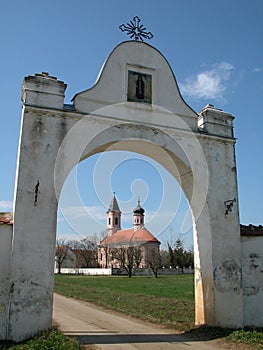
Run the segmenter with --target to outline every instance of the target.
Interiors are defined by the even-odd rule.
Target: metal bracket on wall
[[[225,201],[224,203],[225,211],[225,216],[229,214],[232,210],[234,202],[236,202],[236,198],[233,198],[235,199]]]

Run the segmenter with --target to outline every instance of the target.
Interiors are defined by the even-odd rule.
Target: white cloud
[[[261,69],[263,68],[258,67],[254,68],[252,72],[255,73],[259,73],[263,70]]]
[[[11,201],[0,201],[0,211],[12,211],[13,209],[13,202]]]
[[[225,94],[227,87],[226,83],[230,78],[231,72],[235,67],[231,64],[226,62],[222,62],[213,65],[210,70],[205,70],[197,74],[197,75],[186,78],[184,82],[180,84],[181,90],[184,95],[199,99],[213,99],[218,100],[225,101]]]
[[[105,220],[106,216],[106,212],[103,207],[99,206],[69,206],[71,207],[60,208],[61,212],[64,217],[69,218],[72,220],[81,218],[90,217],[97,221]]]

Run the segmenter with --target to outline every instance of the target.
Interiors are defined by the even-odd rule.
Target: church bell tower
[[[118,203],[114,193],[113,197],[110,204],[109,208],[107,212],[107,236],[111,236],[116,232],[121,229],[121,211],[120,211]]]
[[[138,203],[136,208],[133,211],[134,215],[134,231],[138,231],[137,230],[144,227],[144,214],[145,210],[141,207],[139,198],[138,200]]]

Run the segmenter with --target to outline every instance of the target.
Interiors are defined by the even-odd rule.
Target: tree
[[[183,242],[178,238],[176,241],[176,243],[175,248],[173,253],[174,257],[174,261],[175,267],[180,267],[183,273],[183,269],[185,266],[185,253],[183,245]]]
[[[98,263],[97,261],[98,251],[97,237],[98,236],[94,235],[93,236],[84,238],[79,241],[72,241],[70,242],[70,246],[77,258],[77,266],[80,267],[86,268],[91,267],[97,267]]]
[[[64,239],[57,239],[56,242],[56,251],[55,260],[57,264],[58,268],[58,272],[60,275],[61,271],[62,264],[66,258],[68,254],[69,246],[66,244],[66,240]]]
[[[168,267],[175,268],[180,268],[183,273],[183,268],[187,266],[187,267],[191,266],[191,268],[194,264],[194,256],[193,249],[186,250],[184,249],[183,240],[182,240],[180,235],[178,235],[176,239],[174,234],[173,229],[170,229],[170,235],[171,235],[170,239],[166,242],[167,250],[166,254],[162,253],[163,256],[166,257],[166,264],[164,264]]]
[[[113,260],[117,260],[122,268],[124,268],[127,272],[130,279],[132,275],[133,268],[138,267],[141,261],[142,256],[141,251],[141,247],[139,246],[131,246],[124,245],[119,247],[111,248],[111,259]]]
[[[105,268],[108,268],[109,267],[109,263],[111,259],[111,248],[109,246],[105,246],[103,247],[105,254],[105,261],[106,263]]]
[[[155,278],[159,277],[158,276],[158,269],[161,268],[161,259],[160,254],[158,249],[156,249],[152,248],[152,249],[148,251],[146,262],[151,269],[154,274]]]
[[[164,249],[161,249],[160,251],[160,255],[161,263],[162,267],[166,268],[170,266],[170,264],[168,262],[169,258],[168,255],[168,251]]]
[[[194,256],[193,247],[192,247],[187,251],[185,251],[185,266],[188,267],[193,268],[194,264]]]
[[[171,242],[167,242],[168,254],[167,258],[169,267],[173,268],[175,267],[175,263],[174,250],[171,244],[169,243]]]
[[[180,235],[177,235],[177,239],[174,230],[171,226],[170,228],[170,236],[169,240],[166,241],[167,251],[168,251],[167,262],[168,267],[173,268],[177,267],[176,266],[175,257],[175,252],[176,242],[179,238]]]

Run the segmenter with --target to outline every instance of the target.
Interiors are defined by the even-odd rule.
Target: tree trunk
[[[128,270],[128,275],[130,279],[132,276],[132,268],[129,267]]]

